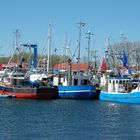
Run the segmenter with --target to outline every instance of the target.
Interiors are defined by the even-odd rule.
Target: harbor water
[[[48,100],[30,100],[8,99],[0,99],[0,139],[3,140],[90,140],[92,139],[97,140],[126,140],[124,139],[131,140],[140,139],[140,105],[134,104],[125,104],[121,103],[105,102],[97,100],[68,100],[64,99]]]

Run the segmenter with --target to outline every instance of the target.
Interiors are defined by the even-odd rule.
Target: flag
[[[105,58],[103,58],[101,68],[102,70],[106,70],[107,68],[107,66]]]
[[[123,65],[124,67],[128,67],[128,60],[124,49],[123,52]]]
[[[99,68],[97,74],[99,75],[101,75],[106,71],[107,67],[106,60],[107,59],[103,58],[101,67]]]
[[[127,56],[125,52],[125,50],[123,50],[123,68],[121,70],[122,75],[131,75],[132,73],[132,72],[128,64],[128,61]]]

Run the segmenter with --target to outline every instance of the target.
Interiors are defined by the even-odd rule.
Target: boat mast
[[[80,61],[80,57],[81,51],[80,53],[81,49],[81,34],[82,26],[83,28],[86,24],[85,23],[80,21],[78,24],[79,24],[79,36],[78,49],[78,57],[77,61],[78,65],[78,74],[80,77],[80,65],[79,67]],[[79,79],[78,81],[78,85],[80,85],[81,81]]]
[[[51,42],[51,24],[49,24],[49,30],[48,34],[49,32],[48,39],[48,49],[47,62],[47,74],[49,72],[50,66],[50,56]]]
[[[64,36],[64,48],[63,52],[64,50],[63,55],[62,65],[64,66],[63,69],[66,70],[66,66],[67,58],[67,47],[66,49],[67,43],[66,44],[67,40],[67,33],[65,31]]]
[[[68,85],[72,85],[72,68],[71,59],[68,59]]]
[[[4,78],[4,77],[7,72],[8,66],[9,68],[11,63],[16,50],[18,50],[20,54],[19,47],[19,40],[20,34],[18,29],[17,28],[15,32],[14,32],[16,35],[16,48],[14,45],[14,50],[9,60],[7,66],[6,64],[6,68],[3,75],[2,76],[0,81],[3,82]]]
[[[16,36],[16,47],[19,48],[19,43],[20,37],[20,33],[18,29],[17,28],[15,32]]]
[[[19,56],[20,58],[20,52],[21,54],[20,49],[21,49],[20,46],[19,41],[20,43],[20,33],[18,29],[16,29],[15,32],[15,38],[16,36],[15,43],[15,50],[18,51],[18,55],[19,55],[17,58],[17,64],[20,60]],[[16,52],[15,51],[15,53],[16,53]]]
[[[65,39],[64,50],[65,54],[64,59],[64,63],[66,64],[66,56],[67,58],[66,46],[67,35],[65,31],[64,37]],[[64,66],[66,67],[66,65]],[[66,69],[67,68],[65,68],[65,69]]]
[[[80,63],[80,57],[81,51],[80,53],[81,49],[80,51],[81,47],[81,32],[82,26],[83,28],[86,24],[80,21],[78,24],[79,24],[79,36],[78,49],[78,63]]]
[[[107,64],[107,66],[111,67],[110,66],[109,61],[110,49],[110,38],[108,36],[107,39],[105,51],[105,57]]]
[[[89,69],[91,60],[91,54],[90,51],[91,53],[90,46],[91,35],[93,35],[93,32],[92,34],[89,30],[88,33],[85,33],[89,36],[85,37],[88,39],[88,71],[89,73]]]
[[[93,66],[96,74],[97,72],[97,62],[98,54],[97,56],[98,51],[96,50],[93,51],[93,55],[94,61],[93,59],[94,63]]]

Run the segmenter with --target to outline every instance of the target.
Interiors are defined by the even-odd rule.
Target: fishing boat
[[[83,85],[79,86],[58,86],[58,94],[60,98],[65,98],[69,99],[67,98],[74,99],[89,99],[98,98],[98,93],[95,88],[94,86],[88,85]]]
[[[53,85],[58,87],[58,95],[60,98],[75,99],[92,99],[99,98],[100,89],[96,89],[98,88],[89,80],[89,76],[87,75],[82,71],[77,71],[73,73],[70,72],[72,72],[71,67],[71,62],[69,59],[69,67],[68,72],[66,71],[59,72],[59,73],[60,74],[53,76]]]
[[[100,95],[100,100],[107,101],[111,101],[127,103],[140,103],[140,82],[126,77],[127,78],[123,77],[110,77],[108,81],[108,89],[106,90],[101,90]]]
[[[18,66],[10,67],[11,62],[13,58],[14,54],[17,50],[20,50],[18,42],[18,38],[16,41],[17,43],[15,49],[15,50],[8,63],[5,70],[4,71],[0,76],[0,94],[4,96],[10,96],[8,95],[15,96],[16,98],[35,99],[53,99],[57,97],[58,91],[57,87],[51,87],[48,83],[47,79],[44,78],[37,82],[37,81],[32,82],[29,78],[30,74],[29,70],[22,67],[22,64],[24,60],[22,53],[21,51],[20,54],[20,59],[19,64]],[[24,47],[33,48],[34,50],[34,68],[36,68],[37,64],[37,45],[35,44],[23,44]],[[16,37],[18,37],[18,31],[15,33],[17,33]]]
[[[79,40],[78,51],[78,55],[76,67],[77,67],[76,71],[72,70],[72,58],[67,60],[67,64],[68,68],[67,71],[62,72],[64,73],[59,73],[58,76],[54,76],[53,79],[53,83],[58,86],[58,95],[60,98],[75,99],[89,99],[98,98],[100,90],[97,90],[97,89],[94,84],[90,81],[90,75],[85,73],[84,71],[81,71],[80,64],[80,48],[81,32],[81,28],[86,24],[82,22],[80,22],[79,25],[80,25],[79,29]],[[90,40],[91,31],[90,33],[89,31],[89,37],[88,47],[89,48]],[[89,66],[89,58],[88,60],[88,68]],[[88,52],[89,54],[90,50],[88,48]],[[65,42],[65,46],[66,47],[66,44]],[[65,48],[65,50],[67,49]]]
[[[5,73],[4,77],[1,79],[3,79],[0,83],[0,95],[5,96],[5,97],[11,95],[13,97],[19,98],[34,99],[51,99],[56,98],[58,93],[58,89],[53,87],[48,86],[46,80],[38,82],[32,82],[25,78],[24,74],[22,72],[12,71],[12,72],[10,75],[9,73]]]
[[[111,101],[127,103],[140,103],[140,81],[139,79],[135,79],[130,75],[132,74],[130,69],[128,65],[128,62],[127,57],[125,51],[123,51],[123,65],[122,74],[118,76],[111,76],[113,77],[106,76],[106,86],[101,90],[100,95],[100,100],[107,101]]]
[[[57,97],[57,89],[55,88],[41,87],[37,88],[25,87],[14,87],[0,86],[0,98],[3,97],[14,97],[18,98],[31,99],[53,99]]]

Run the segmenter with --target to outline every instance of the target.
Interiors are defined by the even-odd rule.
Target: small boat
[[[15,98],[15,96],[13,95],[1,94],[0,93],[0,98]]]
[[[99,100],[108,101],[120,102],[127,103],[140,103],[140,82],[126,77],[127,78],[123,77],[111,77],[110,79],[109,77],[108,84],[108,89],[106,90],[101,90],[99,98],[101,99]]]

